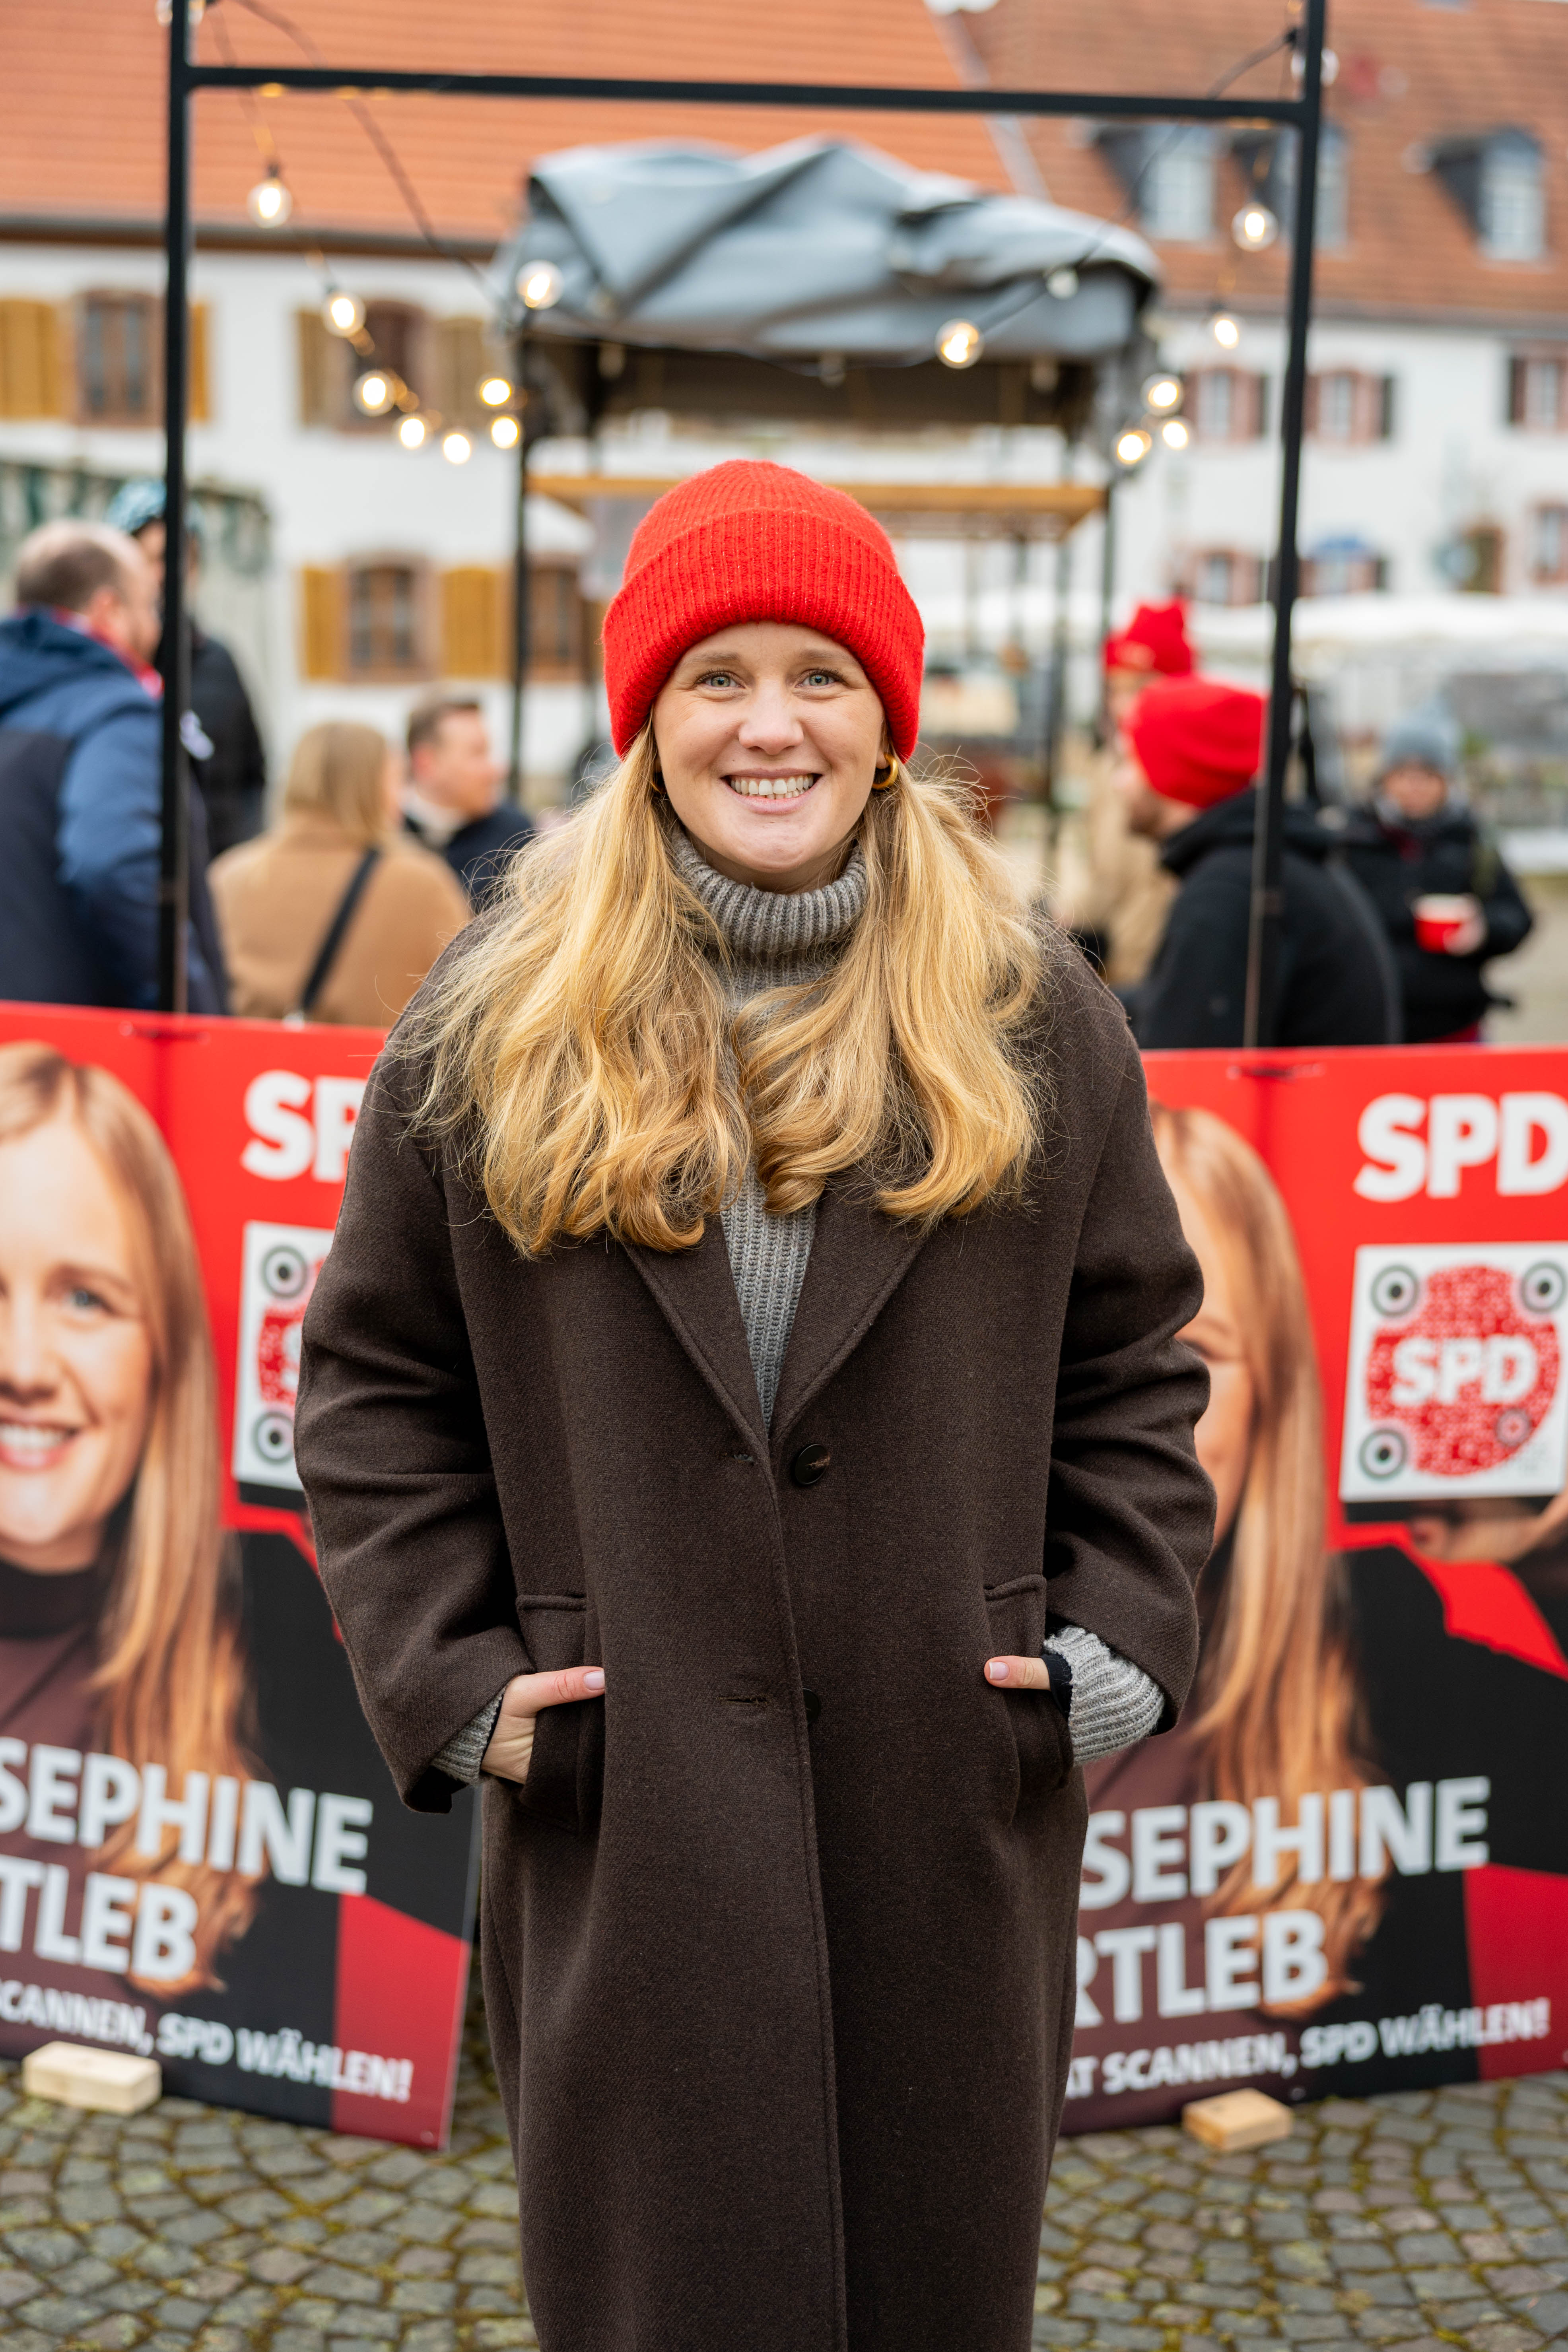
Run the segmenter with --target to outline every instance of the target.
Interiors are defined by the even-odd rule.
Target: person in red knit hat
[[[1116,781],[1132,833],[1158,845],[1162,866],[1179,887],[1147,977],[1128,999],[1135,1033],[1143,1048],[1237,1046],[1244,1041],[1258,769],[1262,759],[1265,700],[1255,693],[1203,677],[1164,678],[1147,688],[1125,714]],[[1283,866],[1284,913],[1276,1043],[1281,1045],[1319,1046],[1392,1043],[1399,1034],[1397,984],[1376,914],[1340,856],[1335,841],[1305,808],[1287,804]]]
[[[295,1442],[328,1590],[375,1731],[406,1801],[431,1811],[483,1780],[486,2007],[517,2158],[529,2303],[544,2352],[1014,2352],[1030,2332],[1045,2178],[1068,2066],[1084,1803],[1079,1766],[1175,1719],[1196,1652],[1191,1584],[1210,1544],[1212,1494],[1192,1446],[1205,1378],[1178,1339],[1200,1287],[1152,1143],[1139,1060],[1119,1006],[1072,949],[1027,920],[964,793],[915,765],[923,633],[885,535],[847,496],[772,464],[733,463],[672,489],[642,523],[605,626],[605,672],[620,765],[565,828],[521,852],[501,894],[437,968],[370,1081],[336,1235],[308,1313]]]
[[[1184,603],[1178,599],[1161,604],[1140,603],[1124,629],[1109,634],[1102,650],[1108,719],[1118,726],[1130,704],[1158,677],[1187,677],[1194,669],[1193,653],[1186,633]]]
[[[1114,786],[1114,738],[1127,709],[1156,677],[1189,675],[1194,656],[1186,635],[1184,604],[1176,599],[1163,604],[1140,603],[1125,627],[1105,640],[1103,720],[1109,744],[1089,762],[1079,861],[1071,852],[1055,911],[1120,990],[1133,986],[1142,978],[1162,933],[1170,905],[1172,887],[1149,843],[1128,833],[1124,806]]]

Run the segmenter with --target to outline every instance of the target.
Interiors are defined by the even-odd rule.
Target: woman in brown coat
[[[1205,1379],[1174,1335],[1196,1310],[1199,1283],[1152,1148],[1140,1066],[1120,1010],[1075,954],[1030,931],[960,797],[904,766],[917,733],[921,631],[884,535],[853,502],[781,467],[736,463],[668,493],[643,524],[605,627],[605,669],[621,766],[571,826],[526,852],[500,904],[444,961],[376,1070],[354,1143],[342,1218],[309,1312],[296,1440],[331,1592],[372,1724],[407,1801],[432,1810],[483,1769],[486,2005],[518,2163],[530,2300],[545,2352],[1016,2352],[1028,2343],[1041,2203],[1070,2039],[1084,1759],[1174,1719],[1194,1664],[1193,1578],[1208,1549],[1212,1496],[1192,1447]]]
[[[299,741],[285,781],[279,822],[265,835],[228,851],[210,866],[208,876],[230,978],[231,1010],[236,1015],[276,1019],[300,1013],[324,1022],[383,1027],[399,1015],[443,949],[470,917],[468,898],[444,861],[403,834],[396,756],[384,737],[367,725],[339,721],[313,726]],[[325,970],[318,970],[323,949],[357,880],[358,887]]]

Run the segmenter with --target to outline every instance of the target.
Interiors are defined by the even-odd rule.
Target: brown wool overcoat
[[[342,1219],[307,1317],[296,1442],[331,1593],[371,1724],[408,1802],[438,1809],[451,1791],[430,1760],[515,1672],[587,1661],[605,1667],[606,1697],[541,1715],[527,1787],[485,1783],[482,1939],[487,2011],[518,2165],[525,2279],[544,2352],[1017,2352],[1028,2345],[1041,2206],[1070,2041],[1084,1785],[1053,1700],[986,1685],[987,1655],[1038,1651],[1050,1611],[1092,1630],[1157,1679],[1173,1720],[1195,1657],[1191,1583],[1210,1543],[1211,1495],[1192,1447],[1207,1378],[1174,1334],[1196,1310],[1201,1286],[1152,1145],[1141,1067],[1115,999],[1065,953],[1047,979],[1052,1139],[1025,1207],[945,1223],[921,1240],[832,1185],[824,1198],[770,1433],[763,1427],[721,1227],[677,1255],[595,1240],[525,1263],[448,1164],[405,1134],[406,1071],[379,1066],[353,1146]]]

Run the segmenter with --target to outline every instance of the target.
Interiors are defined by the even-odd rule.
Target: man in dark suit
[[[501,797],[503,771],[492,753],[482,708],[476,699],[441,695],[419,704],[410,717],[407,730],[409,772],[404,797],[405,824],[425,845],[445,857],[477,907],[495,884],[510,856],[531,837],[534,828],[524,811]]]

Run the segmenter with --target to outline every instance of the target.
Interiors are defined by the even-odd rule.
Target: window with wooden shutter
[[[342,573],[335,569],[306,567],[300,573],[300,599],[302,672],[308,679],[337,679],[344,675],[342,631],[343,584]]]
[[[1226,366],[1196,370],[1187,381],[1186,415],[1197,440],[1210,444],[1238,443],[1260,438],[1265,429],[1266,378],[1253,373]]]
[[[428,620],[428,578],[417,560],[390,556],[359,560],[345,566],[343,577],[342,675],[354,681],[396,683],[426,677],[431,672]]]
[[[1262,560],[1250,553],[1226,548],[1190,550],[1177,565],[1176,590],[1198,604],[1232,608],[1250,605],[1261,601],[1264,592]]]
[[[500,679],[510,676],[510,573],[489,566],[463,566],[445,571],[440,577],[441,672],[445,677],[460,680]]]
[[[138,426],[157,424],[162,409],[160,305],[153,296],[116,291],[86,292],[79,302],[76,340],[78,421],[84,425]]]
[[[1556,354],[1527,353],[1513,356],[1510,367],[1510,421],[1531,431],[1560,431],[1568,429],[1568,360]]]
[[[1568,502],[1539,505],[1533,511],[1531,536],[1531,576],[1538,584],[1568,584]]]
[[[1361,446],[1391,436],[1393,417],[1393,379],[1373,375],[1352,368],[1331,369],[1309,377],[1305,430],[1315,438],[1342,446]]]
[[[535,562],[530,566],[530,600],[529,677],[543,682],[571,682],[582,677],[584,667],[584,604],[577,570],[564,564]]]
[[[16,419],[61,415],[64,409],[60,359],[60,318],[53,304],[19,299],[0,300],[0,416]]]
[[[483,320],[461,316],[426,322],[426,345],[432,359],[430,398],[447,423],[472,431],[486,426],[491,414],[478,398],[478,385],[484,376],[497,373],[495,366],[487,364]]]
[[[373,368],[383,370],[407,386],[422,404],[433,404],[429,387],[430,358],[424,313],[416,307],[403,302],[368,301],[363,331],[372,349],[361,351],[333,337],[342,356],[337,414],[328,420],[344,431],[389,433],[390,416],[370,417],[359,409],[353,398],[353,384],[359,374]]]

